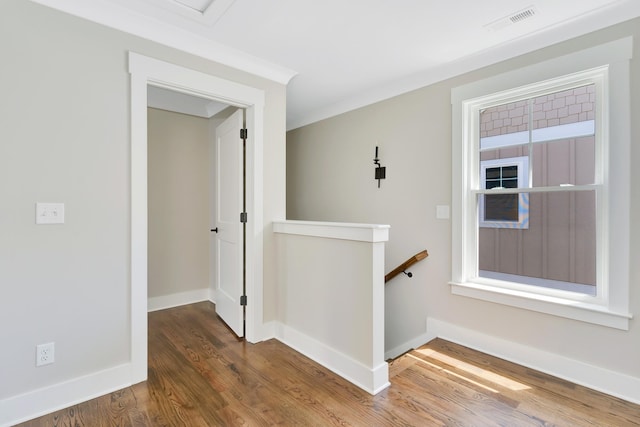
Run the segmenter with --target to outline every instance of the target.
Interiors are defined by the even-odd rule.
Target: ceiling
[[[163,88],[152,86],[148,86],[147,95],[147,104],[149,107],[191,115],[204,118],[210,118],[217,115],[229,106],[226,104],[203,98],[192,95],[189,95]]]
[[[639,16],[640,0],[322,0],[90,0],[32,0],[46,5],[283,83],[287,85],[287,128],[292,129],[430,84],[441,80]]]

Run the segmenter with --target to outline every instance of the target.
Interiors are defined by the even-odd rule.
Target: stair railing
[[[427,250],[423,250],[415,255],[408,259],[393,270],[385,275],[385,283],[401,273],[403,273],[409,277],[412,277],[412,273],[406,271],[409,267],[423,259],[429,256]]]

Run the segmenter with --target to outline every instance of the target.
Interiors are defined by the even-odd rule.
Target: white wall
[[[264,160],[265,166],[263,224],[270,227],[271,220],[285,218],[285,86],[22,0],[0,1],[0,49],[3,64],[0,68],[0,201],[0,321],[0,426],[15,409],[8,401],[20,395],[21,402],[27,402],[30,395],[46,387],[60,387],[124,366],[119,372],[127,379],[130,357],[130,221],[130,76],[127,70],[127,51],[133,51],[265,90]],[[39,202],[65,202],[66,224],[57,226],[35,226],[35,203]],[[264,269],[265,319],[275,319],[275,271]],[[45,367],[35,368],[35,345],[51,341],[56,343],[56,363]],[[274,264],[273,238],[267,236],[264,241],[265,265]],[[69,403],[63,399],[77,392],[77,388],[60,398],[60,404]],[[43,401],[34,401],[34,405],[26,405],[25,410],[33,410]],[[99,390],[102,384],[91,383],[90,388]]]
[[[302,220],[369,222],[391,224],[391,231],[386,254],[385,271],[389,271],[410,256],[424,248],[431,255],[410,269],[415,277],[400,276],[386,285],[386,350],[397,352],[430,337],[425,332],[427,318],[503,342],[580,362],[585,366],[618,373],[638,384],[640,380],[640,325],[633,319],[628,332],[452,295],[448,284],[451,268],[451,223],[447,220],[436,219],[436,206],[451,204],[451,88],[629,35],[636,37],[632,66],[632,94],[631,117],[637,117],[640,113],[640,51],[637,41],[640,36],[640,19],[626,23],[476,71],[289,132],[287,138],[287,218]],[[640,316],[640,267],[633,261],[630,273],[631,293],[630,311]],[[640,218],[640,170],[632,167],[631,218]],[[373,178],[374,166],[372,161],[376,144],[380,146],[381,164],[387,167],[387,179],[382,181],[380,190]],[[640,260],[640,225],[634,222],[631,229],[631,260]],[[640,147],[636,143],[632,149],[631,164],[640,164]],[[640,123],[636,120],[632,126],[632,139],[637,140],[640,133]]]
[[[386,284],[386,313],[385,346],[388,351],[425,333],[428,305],[439,304],[433,299],[437,284],[446,284],[449,279],[450,225],[448,221],[435,219],[435,205],[450,203],[450,115],[446,108],[449,103],[450,94],[446,86],[416,92],[289,132],[287,143],[287,219],[391,224],[390,237],[386,245],[385,274],[423,249],[428,249],[429,257],[411,267],[413,279],[401,274]],[[386,167],[386,179],[381,181],[379,190],[375,179],[373,159],[378,144],[381,164]]]
[[[210,197],[209,120],[203,118],[150,108],[148,112],[148,291],[150,308],[153,301],[167,301],[170,296],[183,293],[208,294],[209,283]]]

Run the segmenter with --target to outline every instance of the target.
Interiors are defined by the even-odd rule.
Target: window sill
[[[464,283],[450,282],[452,294],[529,310],[585,322],[623,330],[629,330],[629,321],[632,317],[632,314],[615,312],[603,306],[532,293],[469,282]]]

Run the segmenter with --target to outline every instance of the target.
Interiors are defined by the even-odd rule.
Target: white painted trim
[[[385,352],[384,360],[394,359],[403,354],[411,350],[416,349],[436,338],[437,336],[428,331],[412,339],[389,350]]]
[[[492,283],[491,279],[478,278],[473,282],[459,283],[451,282],[451,294],[457,295],[538,312],[622,330],[629,330],[629,321],[633,316],[627,312],[617,312],[604,306],[588,302],[592,297],[588,295],[574,293],[557,289],[539,288],[536,293],[526,290],[519,290],[515,287],[525,288],[528,286],[510,282],[510,288],[496,286],[491,284],[484,284],[483,282]],[[583,301],[577,300],[581,297]],[[563,299],[562,295],[567,295]]]
[[[359,362],[345,355],[321,342],[286,325],[276,322],[274,326],[276,331],[276,339],[306,356],[362,389],[374,395],[387,388],[390,384],[388,380],[388,364],[384,362],[378,366],[370,368]]]
[[[132,383],[137,383],[147,379],[147,364],[148,344],[147,331],[148,295],[147,284],[148,280],[147,249],[148,235],[147,160],[147,77],[143,73],[131,74],[131,102],[130,106],[131,116],[131,282],[131,343]]]
[[[41,416],[103,395],[126,387],[130,386],[131,370],[131,364],[124,364],[118,366],[39,389],[5,399],[0,401],[0,427],[6,427],[30,420]]]
[[[200,289],[182,292],[161,296],[148,298],[148,312],[151,312],[180,306],[199,302],[212,300],[212,291],[208,288],[204,289]]]
[[[549,28],[537,37],[524,37],[492,48],[479,51],[476,55],[472,55],[428,69],[419,71],[406,77],[397,79],[385,85],[381,85],[330,105],[302,113],[298,112],[297,116],[288,119],[287,130],[292,130],[298,128],[406,93],[423,88],[442,81],[545,48],[628,20],[632,17],[636,17],[640,12],[640,2],[627,1],[618,3],[614,6],[610,6],[596,14],[586,16]]]
[[[338,239],[359,241],[375,243],[388,241],[390,225],[365,224],[343,223],[287,220],[289,221],[273,221],[273,233],[278,233]]]
[[[185,18],[202,25],[212,26],[223,16],[226,11],[236,0],[217,0],[210,2],[210,4],[202,10],[186,5],[189,3],[196,5],[203,2],[190,2],[185,0],[172,1],[154,2],[154,6],[172,13],[178,14]],[[129,0],[112,0],[112,1],[124,4]]]
[[[458,87],[451,90],[452,112],[452,267],[451,293],[620,329],[628,329],[630,315],[629,306],[629,279],[630,169],[629,154],[631,143],[629,101],[629,61],[633,53],[633,37],[625,37],[620,39]],[[595,82],[597,98],[602,105],[597,108],[596,151],[596,184],[592,187],[597,193],[597,297],[592,297],[541,288],[527,292],[517,284],[478,279],[476,194],[487,192],[479,189],[477,168],[479,164],[477,147],[478,117],[477,111],[486,106],[500,104]],[[510,189],[509,192],[560,191],[573,191],[591,186],[561,187],[534,189]],[[608,138],[610,144],[602,144],[603,138]],[[616,212],[615,221],[609,212]]]
[[[548,288],[577,293],[585,294],[591,296],[595,296],[595,286],[587,284],[568,282],[556,280],[513,274],[504,273],[486,270],[479,270],[478,272],[479,277],[491,280],[507,281],[527,285]]]
[[[98,0],[93,0],[89,2],[85,0],[32,0],[37,3],[86,19],[90,21],[177,49],[239,70],[286,85],[297,72],[222,44],[215,41],[175,27],[144,15],[119,5],[112,1]]]
[[[263,188],[264,184],[264,93],[261,91],[252,98],[244,98],[254,101],[253,108],[247,108],[245,121],[249,130],[246,142],[246,185],[245,189],[246,207],[249,214],[246,229],[246,251],[245,256],[248,263],[245,270],[246,280],[246,294],[250,299],[246,309],[246,340],[252,343],[264,340],[262,333],[263,325],[263,270],[264,256],[263,235],[266,229],[263,210],[264,202]]]
[[[625,37],[623,38],[534,64],[522,69],[507,72],[463,85],[453,89],[451,95],[451,101],[453,106],[460,105],[463,101],[486,96],[493,93],[499,97],[503,91],[552,79],[556,79],[560,76],[569,76],[574,73],[583,73],[584,71],[631,59],[633,54],[633,37]]]
[[[278,329],[280,326],[280,322],[276,321],[277,320],[273,320],[268,322],[263,323],[262,334],[264,340],[273,339],[277,339],[277,333]]]
[[[559,354],[547,352],[533,347],[523,345],[468,329],[430,317],[427,321],[428,334],[492,355],[545,373],[640,405],[640,378],[634,377],[563,356]]]
[[[291,130],[384,100],[475,70],[559,43],[627,20],[640,14],[640,2],[626,1],[610,6],[596,14],[589,14],[578,19],[548,28],[536,37],[523,37],[518,40],[507,43],[425,70],[419,70],[413,74],[370,89],[327,106],[296,113],[296,117],[288,117],[287,130]],[[298,72],[240,51],[214,41],[160,22],[141,13],[134,13],[113,1],[99,0],[31,0],[37,3],[137,36],[281,83],[286,85]]]
[[[144,381],[147,377],[147,177],[147,85],[153,85],[226,103],[247,109],[247,127],[251,129],[247,143],[247,209],[250,218],[246,227],[247,263],[246,272],[247,294],[250,302],[246,310],[246,339],[250,342],[262,341],[263,297],[263,201],[262,176],[264,125],[264,91],[173,64],[130,52],[129,57],[129,71],[131,75],[131,266],[131,343],[132,383]]]

